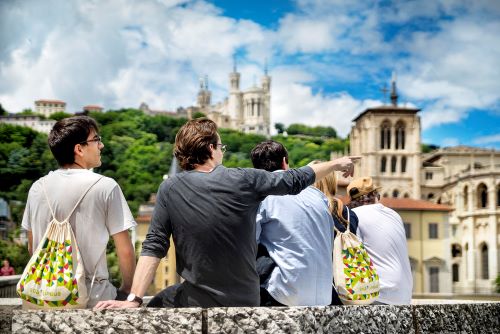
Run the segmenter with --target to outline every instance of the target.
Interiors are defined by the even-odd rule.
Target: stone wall
[[[393,333],[498,333],[500,328],[500,303],[465,303],[463,304],[425,304],[401,306],[290,307],[274,308],[219,308],[153,309],[143,308],[139,309],[94,311],[90,310],[46,311],[25,311],[16,306],[0,306],[0,333],[225,333]]]

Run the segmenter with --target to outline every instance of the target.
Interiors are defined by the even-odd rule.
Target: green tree
[[[8,114],[8,111],[4,109],[1,103],[0,104],[0,116],[2,116]]]
[[[429,153],[435,150],[439,149],[439,146],[432,144],[428,144],[423,143],[421,146],[422,153]]]
[[[283,131],[286,131],[285,125],[282,123],[275,123],[275,129],[277,130],[278,134],[281,134],[285,132]]]
[[[206,117],[206,115],[204,113],[200,112],[195,112],[193,116],[193,119]]]
[[[74,115],[68,113],[62,112],[57,112],[50,115],[49,118],[50,119],[57,121],[61,120],[62,119],[74,116]]]
[[[29,253],[26,247],[15,243],[11,240],[0,240],[0,261],[5,260],[3,259],[8,259],[11,265],[14,269],[16,274],[21,274],[30,258]]]

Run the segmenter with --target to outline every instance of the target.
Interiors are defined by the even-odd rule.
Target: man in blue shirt
[[[333,236],[333,220],[328,207],[328,200],[322,192],[312,185],[296,195],[276,196],[268,196],[260,205],[256,220],[256,238],[268,251],[269,255],[276,264],[266,281],[261,284],[261,306],[317,306],[330,304],[332,295],[332,258]],[[269,140],[259,144],[251,151],[251,158],[255,168],[275,171],[288,169],[288,154],[283,145],[275,141]]]

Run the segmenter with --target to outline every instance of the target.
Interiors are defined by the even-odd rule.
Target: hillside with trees
[[[164,174],[168,173],[172,160],[175,135],[186,120],[162,115],[150,116],[136,109],[122,109],[90,114],[100,125],[100,132],[105,146],[102,152],[102,166],[94,170],[115,179],[120,185],[134,214],[136,214],[139,205],[148,200],[150,194],[156,192]],[[0,124],[0,196],[10,202],[14,201],[25,203],[29,188],[34,181],[57,166],[47,146],[47,135],[36,132],[28,128],[4,124]],[[315,159],[324,160],[329,159],[331,151],[343,152],[348,146],[348,141],[337,137],[335,130],[329,127],[310,127],[298,124],[292,124],[288,128],[282,127],[289,135],[279,134],[273,138],[283,143],[288,148],[291,167],[300,167]],[[220,129],[221,141],[228,146],[223,162],[226,167],[252,167],[249,152],[255,145],[267,138],[263,136],[243,133],[227,129]],[[13,210],[14,221],[21,222],[22,204],[17,211]],[[57,118],[69,116],[60,114]]]

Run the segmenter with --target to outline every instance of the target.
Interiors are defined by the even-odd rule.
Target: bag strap
[[[99,176],[85,191],[78,200],[68,216],[64,221],[68,221],[71,216],[85,196],[95,184],[103,178],[103,177],[104,176],[100,175]],[[50,201],[46,191],[44,180],[42,180],[42,186],[50,211],[52,215],[52,219],[56,219],[54,211],[51,205],[50,206]]]
[[[346,228],[345,232],[342,232],[338,230],[334,222],[334,230],[338,233],[344,233],[348,231],[349,231],[350,221],[350,213],[348,207],[347,210],[347,219],[343,218],[342,212],[344,206],[342,202],[338,199],[333,199],[333,204],[331,210],[332,215],[334,215],[340,221],[345,224]]]

